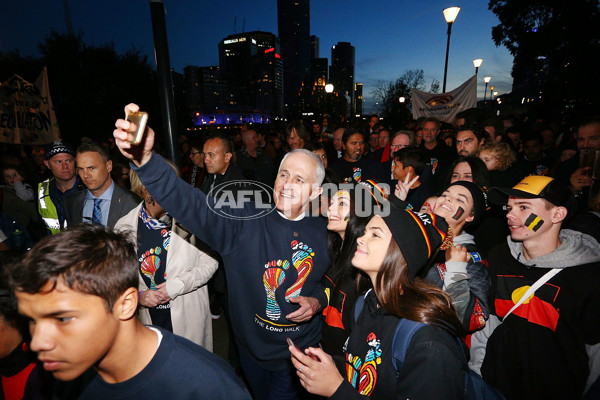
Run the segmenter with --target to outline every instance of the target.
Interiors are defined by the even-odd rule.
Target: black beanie
[[[485,189],[481,188],[473,183],[468,181],[457,181],[453,183],[448,187],[459,185],[467,189],[470,193],[473,201],[473,207],[474,219],[468,224],[477,222],[483,216],[485,212],[489,207],[487,197],[487,193]]]
[[[396,207],[392,205],[388,216],[383,217],[384,221],[390,230],[406,261],[411,278],[415,278],[421,269],[425,267],[428,260],[437,248],[443,243],[446,238],[448,230],[448,226],[444,218],[428,213],[416,213]]]

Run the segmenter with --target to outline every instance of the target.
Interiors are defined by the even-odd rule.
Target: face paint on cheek
[[[536,214],[532,213],[531,213],[529,217],[527,218],[525,222],[525,226],[530,230],[534,231],[535,232],[543,225],[544,221],[539,218]]]
[[[463,208],[459,206],[455,214],[452,218],[455,220],[459,220],[464,213],[464,209]]]

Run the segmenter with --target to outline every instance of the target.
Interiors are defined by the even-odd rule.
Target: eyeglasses
[[[200,152],[190,152],[189,155],[190,157],[198,154],[204,154]]]

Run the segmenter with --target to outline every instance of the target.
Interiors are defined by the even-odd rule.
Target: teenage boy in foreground
[[[485,328],[473,334],[471,341],[471,359],[469,365],[490,384],[496,387],[509,399],[577,399],[588,389],[589,398],[598,398],[598,387],[589,388],[600,374],[600,292],[597,287],[600,276],[600,245],[590,236],[561,227],[567,215],[566,197],[551,177],[531,175],[525,178],[512,188],[492,188],[489,193],[490,200],[498,204],[506,204],[510,235],[505,243],[494,248],[488,257],[492,282],[490,293],[491,314]],[[526,293],[536,283],[541,284],[532,294]],[[513,309],[524,296],[523,303]]]
[[[135,316],[138,303],[138,287],[137,255],[133,245],[124,235],[96,225],[83,225],[46,238],[38,243],[21,262],[10,269],[9,279],[19,301],[19,311],[30,319],[31,349],[36,352],[45,369],[62,382],[57,385],[55,394],[61,398],[100,399],[190,399],[250,399],[243,384],[224,361],[196,344],[159,328],[143,326]]]

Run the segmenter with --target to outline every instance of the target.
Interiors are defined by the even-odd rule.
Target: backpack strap
[[[354,309],[354,321],[356,322],[364,306],[365,299],[372,289],[369,289],[367,292],[357,298]]]
[[[404,363],[407,349],[414,334],[427,324],[404,318],[400,320],[397,326],[392,343],[392,360],[394,367],[396,370],[396,376],[398,376],[403,364]]]

